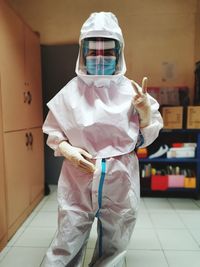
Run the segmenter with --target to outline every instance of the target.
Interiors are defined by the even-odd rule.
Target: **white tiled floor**
[[[189,199],[155,198],[142,198],[141,201],[139,214],[135,229],[128,247],[126,259],[126,267],[200,267],[200,201]],[[46,251],[56,233],[57,219],[56,187],[53,185],[51,194],[43,199],[17,232],[9,242],[4,250],[0,254],[0,267],[39,267],[43,260]],[[84,267],[88,266],[94,247],[96,237],[95,224],[94,224],[88,244],[84,263]]]

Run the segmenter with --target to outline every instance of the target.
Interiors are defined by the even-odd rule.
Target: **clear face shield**
[[[116,70],[118,62],[120,50],[120,45],[118,41],[113,39],[106,38],[102,38],[98,37],[99,38],[88,38],[83,40],[81,44],[82,61],[82,65],[84,69],[84,72],[88,74],[89,75],[114,75],[116,72]]]

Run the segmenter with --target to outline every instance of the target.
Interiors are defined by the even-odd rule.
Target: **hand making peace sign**
[[[141,89],[138,85],[138,84],[133,81],[131,81],[134,91],[134,96],[132,102],[139,115],[140,123],[140,127],[143,128],[149,125],[150,123],[151,115],[151,111],[150,102],[148,98],[147,91],[147,81],[148,81],[147,77],[144,77],[142,81],[142,91]]]

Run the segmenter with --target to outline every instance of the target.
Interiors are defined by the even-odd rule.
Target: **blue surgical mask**
[[[115,73],[116,67],[116,57],[114,56],[104,56],[101,55],[97,56],[87,56],[86,59],[86,65],[87,73],[91,75],[112,75]]]

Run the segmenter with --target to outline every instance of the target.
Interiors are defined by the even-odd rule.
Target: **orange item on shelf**
[[[139,159],[140,158],[145,158],[149,155],[148,154],[147,148],[138,148],[136,153]]]
[[[184,180],[184,188],[196,188],[196,177],[185,177]]]

